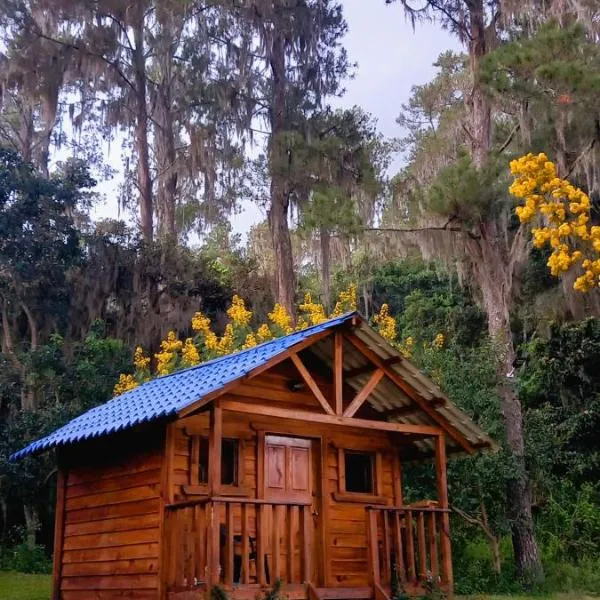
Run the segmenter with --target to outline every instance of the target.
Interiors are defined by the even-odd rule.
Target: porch
[[[165,517],[170,537],[166,585],[166,597],[170,600],[199,600],[213,585],[221,585],[233,599],[253,599],[272,588],[279,579],[282,584],[281,593],[291,600],[305,598],[309,600],[389,598],[395,580],[410,595],[423,595],[428,582],[447,592],[452,592],[452,574],[449,529],[449,509],[438,506],[373,506],[359,507],[364,514],[363,526],[367,532],[367,548],[346,548],[347,569],[352,570],[359,556],[366,552],[369,569],[364,586],[345,587],[329,580],[327,558],[319,539],[318,518],[310,502],[223,497],[201,499],[169,509]]]

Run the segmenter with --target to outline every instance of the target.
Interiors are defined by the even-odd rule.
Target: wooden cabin
[[[15,457],[56,447],[59,469],[54,553],[53,600],[141,599],[200,600],[211,587],[220,583],[232,598],[254,599],[280,579],[283,594],[291,599],[388,599],[394,579],[410,594],[423,595],[427,580],[451,594],[453,584],[449,505],[446,477],[447,455],[493,449],[493,442],[443,395],[440,390],[367,325],[355,312],[265,344],[154,380],[80,416],[62,428],[22,450]],[[435,464],[438,497],[407,505],[403,498],[402,465],[420,460]]]

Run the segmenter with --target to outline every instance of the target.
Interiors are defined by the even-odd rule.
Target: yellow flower
[[[234,335],[232,323],[228,323],[226,327],[224,334],[219,340],[216,350],[218,355],[224,356],[231,353],[235,349],[233,348],[234,342]]]
[[[547,263],[551,273],[557,277],[570,270],[576,264],[581,263],[584,273],[575,280],[574,288],[579,291],[588,291],[599,285],[598,275],[592,265],[599,260],[597,256],[600,252],[600,233],[596,239],[593,226],[589,226],[591,202],[589,196],[568,181],[557,176],[556,166],[542,153],[537,155],[529,154],[510,162],[510,170],[515,178],[509,189],[510,193],[525,202],[514,209],[522,224],[527,223],[536,217],[546,221],[547,227],[532,229],[533,245],[539,249],[547,245],[553,250]],[[577,242],[582,248],[575,251],[572,247]]]
[[[286,335],[293,332],[292,323],[292,319],[285,307],[278,303],[274,307],[273,311],[267,314],[272,323],[275,325]]]
[[[191,338],[186,338],[182,351],[182,363],[186,366],[192,366],[196,365],[200,363],[200,355],[198,351]]]
[[[183,346],[183,342],[178,339],[175,331],[172,330],[167,333],[167,339],[161,342],[161,350],[165,352],[169,352],[174,353],[178,352]]]
[[[300,312],[305,313],[306,316],[310,325],[316,325],[324,322],[327,318],[323,305],[312,301],[311,294],[305,294],[304,303],[300,304],[299,308]]]
[[[267,324],[262,324],[258,329],[256,333],[257,340],[260,344],[273,338],[273,334]]]
[[[202,333],[206,335],[210,330],[210,319],[204,315],[200,312],[196,312],[192,319],[192,329],[197,332]]]
[[[378,327],[378,331],[382,337],[383,337],[391,343],[395,342],[396,336],[396,322],[394,318],[389,315],[389,308],[388,304],[383,304],[378,314],[374,316],[373,320]]]
[[[399,349],[402,355],[406,358],[411,358],[413,353],[414,347],[415,342],[413,337],[409,336],[404,342],[400,344]]]
[[[205,337],[204,342],[206,347],[209,352],[213,352],[217,350],[219,343],[218,339],[215,333],[211,331],[208,331]]]
[[[227,311],[227,313],[234,325],[243,326],[248,326],[252,317],[252,312],[247,310],[243,299],[237,295],[234,295],[232,299],[232,303],[230,307]]]
[[[357,289],[355,284],[351,283],[347,289],[340,292],[331,317],[336,317],[348,312],[357,310]]]
[[[442,333],[438,333],[435,338],[433,344],[433,346],[437,349],[439,349],[443,348],[445,341],[445,337]]]
[[[118,381],[115,385],[113,389],[113,395],[117,396],[135,388],[138,387],[139,384],[132,374],[121,374]]]
[[[134,357],[134,365],[136,369],[143,370],[147,370],[149,367],[151,361],[150,357],[145,355],[142,347],[138,346],[135,350]]]
[[[242,346],[242,349],[248,349],[256,346],[257,345],[257,341],[256,337],[254,333],[248,333],[246,337],[245,342]]]

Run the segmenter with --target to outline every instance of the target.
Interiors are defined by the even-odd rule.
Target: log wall
[[[158,597],[159,581],[161,506],[160,490],[163,449],[161,430],[153,429],[150,433],[134,434],[102,444],[90,444],[77,450],[77,455],[67,456],[65,461],[62,560],[55,580],[60,590],[59,598],[66,600],[129,598],[144,600],[154,600]]]

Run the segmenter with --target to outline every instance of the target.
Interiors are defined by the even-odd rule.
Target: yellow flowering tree
[[[553,276],[558,276],[574,268],[580,268],[582,272],[574,282],[574,288],[579,291],[586,292],[600,285],[600,226],[590,225],[590,212],[591,204],[588,195],[565,179],[558,177],[556,166],[542,153],[535,155],[531,153],[511,162],[510,167],[514,180],[510,188],[511,194],[524,201],[516,209],[516,213],[522,223],[528,223],[536,219],[543,225],[532,229],[533,245],[538,248],[546,246],[551,247],[551,254],[547,264]]]
[[[122,374],[114,388],[114,394],[118,395],[133,389],[153,376],[167,375],[183,368],[191,367],[211,359],[226,355],[239,350],[249,348],[270,340],[322,322],[328,318],[323,305],[314,302],[308,293],[298,311],[299,315],[298,324],[294,328],[292,317],[281,304],[276,304],[268,316],[269,322],[261,324],[255,331],[252,327],[253,312],[247,309],[244,300],[235,294],[226,313],[229,319],[222,336],[218,336],[213,330],[210,318],[198,311],[193,317],[190,324],[195,336],[181,340],[175,331],[169,331],[166,338],[161,342],[160,349],[154,356],[154,372],[152,372],[152,360],[140,346],[136,348],[133,361],[133,374]],[[333,316],[356,309],[356,286],[352,285],[340,293]]]
[[[314,302],[310,294],[306,294],[303,302],[298,307],[298,324],[293,328],[291,316],[282,305],[276,304],[268,315],[269,323],[263,323],[254,330],[251,325],[253,314],[246,308],[244,300],[236,295],[232,297],[231,305],[227,311],[229,320],[220,338],[212,329],[210,318],[198,311],[192,318],[191,326],[195,336],[183,340],[179,339],[175,331],[169,331],[165,340],[161,342],[160,351],[154,355],[154,374],[151,369],[152,361],[140,346],[135,349],[133,364],[134,370],[133,374],[122,374],[114,388],[114,394],[119,395],[132,389],[155,376],[167,375],[180,369],[194,366],[213,358],[226,355],[239,350],[250,348],[267,341],[323,322],[328,319],[356,309],[357,305],[356,286],[352,284],[345,290],[341,291],[332,314],[328,317],[322,304]],[[405,357],[410,358],[413,353],[415,342],[412,336],[398,343],[396,320],[389,314],[389,305],[383,304],[378,314],[374,316],[373,321],[376,328],[383,337],[398,348]],[[444,336],[440,332],[430,346],[439,349],[444,345]]]

